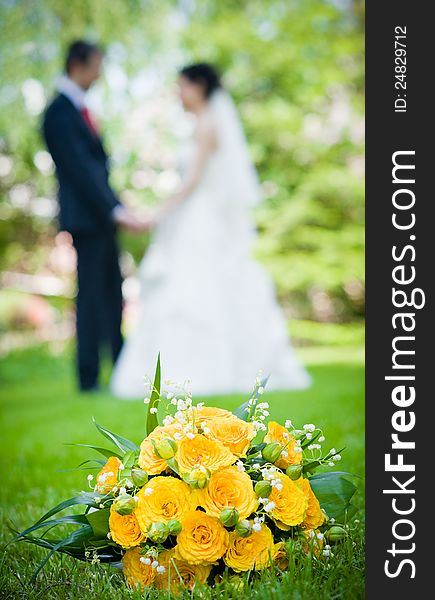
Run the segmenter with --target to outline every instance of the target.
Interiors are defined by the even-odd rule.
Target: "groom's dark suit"
[[[110,342],[113,360],[117,358],[122,345],[121,324],[122,301],[121,288],[122,281],[119,267],[116,228],[113,217],[113,211],[120,203],[108,182],[108,159],[99,136],[72,102],[64,94],[59,94],[48,108],[44,116],[43,131],[47,146],[56,166],[56,173],[59,186],[60,228],[71,233],[77,253],[78,290],[77,305],[78,369],[81,389],[89,389],[97,386],[99,367],[99,351],[103,341]]]

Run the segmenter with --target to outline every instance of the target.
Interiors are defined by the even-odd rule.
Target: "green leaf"
[[[98,452],[107,458],[109,458],[113,456],[118,457],[120,460],[122,457],[122,455],[113,451],[113,450],[96,446],[88,444],[74,443],[67,443],[63,445],[81,447],[92,449]]]
[[[322,432],[319,430],[314,434],[310,440],[306,439],[301,444],[302,449],[304,449],[315,442],[321,434]]]
[[[329,518],[333,518],[338,522],[344,523],[355,514],[356,510],[350,501],[358,488],[350,481],[344,477],[348,473],[333,472],[317,474],[309,478],[310,485],[315,495],[319,501],[321,508],[324,509]]]
[[[250,420],[254,412],[259,399],[263,395],[258,392],[258,390],[265,387],[270,376],[268,375],[260,381],[260,384],[254,387],[253,393],[250,399],[235,409],[233,412],[234,415],[243,420],[246,421]],[[252,406],[249,403],[252,398],[253,400]]]
[[[345,447],[344,447],[339,450],[334,452],[335,453],[328,453],[324,458],[324,460],[329,460],[334,456],[338,455],[339,454],[345,450]]]
[[[51,517],[65,509],[75,505],[83,505],[93,507],[97,507],[98,503],[96,503],[95,498],[101,499],[105,497],[104,496],[94,492],[89,493],[85,492],[78,496],[74,497],[64,501],[59,504],[51,509],[40,518],[35,525],[41,523],[45,521]]]
[[[261,457],[263,456],[257,457],[259,456],[250,456],[245,460],[245,464],[249,466],[253,466],[254,464],[258,464],[261,466],[265,465],[267,462],[266,460]]]
[[[118,562],[121,558],[121,554],[118,547],[105,540],[105,541],[94,540],[85,536],[78,543],[75,540],[60,547],[57,551],[69,555],[76,559],[84,561],[87,560],[85,552],[88,547],[92,547],[97,553],[100,562]],[[22,539],[24,541],[47,549],[51,549],[63,540],[49,540],[48,539],[29,536]]]
[[[80,471],[101,470],[101,467],[105,465],[107,461],[93,460],[86,460],[77,467],[68,469],[59,469],[55,471],[59,473],[64,473]],[[88,467],[81,466],[86,464],[93,463],[93,462],[97,463],[100,466],[86,466]]]
[[[85,525],[87,524],[87,520],[85,515],[69,515],[50,520],[46,520],[42,522],[38,522],[17,535],[10,543],[13,543],[17,541],[21,538],[27,536],[34,531],[46,527],[52,528],[58,525],[69,524],[78,524]]]
[[[130,450],[137,452],[141,449],[135,444],[129,440],[119,435],[112,432],[100,425],[96,421],[93,417],[93,421],[95,425],[100,432],[104,436],[117,446],[117,447],[122,453],[121,457]]]
[[[109,522],[110,508],[106,508],[91,512],[89,512],[86,516],[87,521],[92,528],[94,537],[97,539],[107,539],[107,534],[109,531]]]
[[[131,468],[135,463],[138,457],[137,452],[131,450],[125,454],[123,458],[123,463],[126,470]],[[125,477],[126,475],[124,472],[123,476]]]
[[[79,529],[73,532],[65,538],[61,540],[56,544],[52,547],[48,554],[38,567],[31,579],[32,584],[35,581],[38,574],[45,565],[49,559],[55,552],[60,550],[64,547],[72,543],[82,540],[89,539],[92,533],[92,528],[88,525],[84,525]]]
[[[176,474],[180,475],[180,472],[178,463],[174,457],[170,459],[167,459],[167,461],[166,461],[168,465]]]
[[[328,471],[326,472],[320,473],[312,477],[311,479],[324,479],[333,478],[337,476],[343,476],[345,475],[350,477],[357,478],[361,479],[361,476],[347,472],[341,471]]]
[[[151,408],[158,408],[158,404],[160,399],[161,379],[161,373],[160,352],[158,355],[155,374],[152,391],[148,407],[146,423],[146,435],[148,435],[158,426],[158,422],[157,413],[151,412]]]
[[[315,469],[320,465],[320,462],[318,460],[314,460],[314,461],[309,462],[304,465],[303,466],[302,472],[305,473],[314,473]]]
[[[100,466],[105,466],[107,462],[107,461],[99,459],[88,459],[84,461],[83,461],[79,464],[77,468],[80,468],[87,464],[92,463],[96,463]]]
[[[256,454],[260,452],[265,448],[267,444],[263,442],[264,443],[260,443],[253,446],[249,449],[247,455],[250,456],[254,454]]]

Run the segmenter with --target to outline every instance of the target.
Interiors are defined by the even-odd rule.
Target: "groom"
[[[121,277],[116,234],[118,224],[132,231],[144,231],[147,227],[147,223],[133,214],[122,205],[109,183],[108,158],[104,149],[100,133],[85,104],[85,93],[100,76],[102,61],[102,54],[98,46],[84,41],[75,41],[68,49],[65,66],[65,74],[58,82],[56,96],[46,111],[43,124],[43,131],[47,147],[55,163],[59,190],[60,228],[70,232],[77,255],[77,267],[78,285],[76,321],[79,387],[84,391],[98,391],[99,353],[103,342],[109,343],[113,360],[116,361],[122,346],[121,323],[122,308]]]

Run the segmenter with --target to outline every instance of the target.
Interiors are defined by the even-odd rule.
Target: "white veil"
[[[248,147],[239,116],[233,101],[229,94],[221,88],[212,94],[209,104],[216,127],[221,156],[224,163],[227,180],[230,184],[231,194],[239,204],[249,207],[254,206],[261,200],[260,187],[255,169],[249,156]]]

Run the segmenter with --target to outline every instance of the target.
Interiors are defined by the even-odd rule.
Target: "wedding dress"
[[[180,383],[189,379],[195,396],[239,392],[250,394],[259,370],[270,375],[268,389],[301,389],[310,385],[310,377],[295,357],[288,337],[286,321],[275,297],[274,287],[268,274],[251,256],[256,231],[249,210],[259,199],[259,187],[254,169],[248,158],[246,143],[237,113],[230,97],[224,91],[218,91],[210,98],[209,107],[217,136],[217,144],[193,193],[159,224],[155,231],[149,248],[140,265],[141,297],[138,321],[126,342],[113,372],[111,384],[112,393],[121,398],[136,398],[144,395],[144,375],[152,377],[159,351],[161,356],[163,378]],[[195,151],[194,142],[184,152],[185,164]]]

